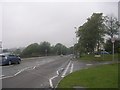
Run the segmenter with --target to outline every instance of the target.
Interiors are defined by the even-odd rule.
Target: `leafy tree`
[[[97,50],[99,50],[100,44],[103,43],[104,38],[103,40],[104,32],[104,22],[103,24],[104,19],[102,15],[102,13],[93,13],[91,17],[87,19],[87,23],[86,21],[82,26],[80,26],[78,31],[77,34],[79,38],[78,45],[80,46],[77,46],[78,49],[85,52],[86,53],[88,52],[93,53],[95,48],[96,48],[97,45]]]
[[[108,52],[112,53],[112,48],[113,50],[112,45],[112,43],[110,38],[106,41],[105,46],[105,50]],[[115,53],[119,53],[120,44],[120,40],[118,39],[116,39],[114,45],[114,51]]]
[[[62,43],[57,43],[55,46],[55,51],[57,55],[58,55],[65,54],[63,55],[67,54],[67,47],[61,44]]]
[[[59,55],[63,54],[64,55],[68,54],[68,51],[69,53],[71,49],[69,50],[66,46],[61,44],[62,43],[58,43],[54,46],[51,46],[49,42],[43,41],[45,42],[41,42],[40,44],[35,43],[31,44],[28,46],[22,51],[20,56],[25,57],[41,56],[52,55]],[[20,50],[16,51],[16,54],[18,51]]]
[[[41,55],[49,55],[50,53],[50,51],[51,47],[49,42],[43,41],[45,42],[42,42],[39,46],[39,51]]]
[[[12,53],[19,55],[21,54],[21,49],[17,49]]]
[[[74,52],[74,47],[72,46],[67,49],[67,54],[73,54],[74,53],[73,50]]]
[[[55,46],[53,44],[50,49],[50,55],[56,55]]]
[[[105,18],[106,34],[109,36],[110,36],[110,37],[105,44],[105,47],[106,51],[111,52],[112,52],[112,44],[111,40],[113,37],[118,35],[119,33],[118,28],[119,30],[120,24],[120,22],[116,19],[118,18],[114,17],[110,16],[112,17],[108,16],[106,17]],[[114,45],[115,43],[115,48],[114,46],[115,50],[115,54],[116,53],[120,52],[118,51],[120,47],[120,40],[116,39]]]
[[[39,45],[36,43],[32,44],[31,44],[25,48],[21,54],[21,56],[25,57],[32,56],[36,56],[37,53],[38,55],[39,50],[38,52],[39,48]]]
[[[115,36],[113,35],[118,35],[119,33],[118,32],[119,26],[120,28],[120,23],[117,19],[117,18],[111,16],[110,18],[110,16],[106,16],[105,20],[106,32],[107,35],[111,37],[109,38],[113,38]]]

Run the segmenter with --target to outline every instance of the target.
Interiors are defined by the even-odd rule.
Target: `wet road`
[[[24,59],[22,60],[21,64],[17,65],[3,66],[2,69],[2,75],[0,79],[2,79],[2,88],[47,88],[51,87],[53,88],[57,86],[58,82],[68,74],[80,69],[87,68],[91,66],[99,65],[103,64],[103,63],[97,62],[87,62],[79,61],[71,58],[73,57],[69,55],[70,56],[56,56],[40,57]],[[106,63],[104,61],[104,65],[105,64],[108,64]]]
[[[70,56],[62,56],[64,57],[56,56],[51,56],[51,57],[35,58],[30,59],[26,60],[23,60],[21,64],[17,65],[7,66],[3,66],[2,73],[3,71],[2,76],[3,74],[2,79],[2,87],[5,88],[46,88],[51,87],[50,80],[50,78],[56,75],[58,73],[55,73],[59,70],[60,73],[61,68],[65,68],[65,66],[69,63],[70,59]]]

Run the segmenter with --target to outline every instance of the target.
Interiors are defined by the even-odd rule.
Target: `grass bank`
[[[111,54],[106,55],[108,54],[104,55],[99,56],[101,57],[95,57],[95,55],[82,55],[80,58],[80,60],[90,60],[93,61],[91,60],[98,61],[112,61],[113,55]],[[118,60],[118,56],[120,55],[116,54],[114,56],[114,60]]]
[[[90,88],[117,88],[118,86],[118,64],[112,64],[108,65],[103,65],[95,67],[90,67],[92,68],[80,70],[70,74],[63,79],[61,81],[58,86],[58,88],[72,88],[77,86]]]

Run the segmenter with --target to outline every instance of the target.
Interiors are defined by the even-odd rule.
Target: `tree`
[[[106,41],[105,46],[105,50],[108,52],[112,53],[112,43],[110,38]],[[119,53],[120,44],[120,40],[118,39],[117,38],[114,44],[114,51],[115,53]]]
[[[49,42],[43,41],[45,42],[40,43],[39,48],[39,50],[40,54],[46,56],[44,55],[49,55],[50,53],[50,51],[51,47]]]
[[[68,48],[67,53],[68,54],[74,54],[74,47],[72,46]]]
[[[87,23],[86,21],[82,26],[80,26],[78,31],[77,34],[77,35],[79,38],[78,45],[80,46],[77,46],[79,50],[84,51],[82,52],[89,53],[87,52],[93,53],[95,48],[97,47],[97,50],[99,50],[100,44],[103,43],[104,38],[103,40],[104,32],[104,25],[103,21],[104,23],[104,17],[103,19],[102,13],[93,13],[91,17],[87,19]]]
[[[120,28],[120,23],[117,19],[116,17],[111,17],[113,16],[109,17],[111,16],[106,16],[105,20],[106,32],[107,35],[111,37],[109,38],[113,38],[115,36],[113,35],[118,35],[119,33],[118,32],[119,26]]]
[[[36,43],[32,43],[34,44],[31,44],[25,48],[21,54],[22,58],[23,57],[36,56],[37,56],[39,52],[39,45]]]
[[[63,55],[67,54],[67,47],[61,44],[62,43],[57,43],[54,48],[55,48],[55,51],[57,55],[59,55],[63,54]]]
[[[119,33],[118,28],[119,30],[120,24],[120,23],[117,19],[116,17],[108,16],[105,18],[106,34],[109,36],[110,36],[110,37],[105,44],[105,50],[109,52],[112,52],[112,45],[113,45],[111,41],[111,39],[118,35]],[[120,47],[120,40],[116,39],[114,45],[115,43],[115,53],[116,53],[120,52],[118,51]]]
[[[68,48],[64,45],[60,44],[62,43],[58,43],[54,46],[51,46],[49,42],[44,41],[44,42],[39,43],[41,44],[35,43],[29,45],[22,51],[20,56],[22,57],[26,57],[41,56],[56,55],[61,55],[62,54],[66,55],[68,52]],[[17,50],[16,53],[18,52]]]

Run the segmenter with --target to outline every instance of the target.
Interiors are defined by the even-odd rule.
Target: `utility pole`
[[[113,38],[115,37],[111,38],[111,41],[113,44],[112,50],[113,56],[112,60],[114,61],[114,48],[115,38]]]
[[[75,58],[75,48],[74,37],[73,40],[73,58]]]
[[[76,35],[76,43],[75,43],[77,46],[77,34],[78,28],[76,27],[73,28],[77,31],[75,31]],[[76,59],[78,54],[77,51],[77,49],[75,53],[76,55]]]
[[[0,53],[2,53],[2,41],[0,41]]]

